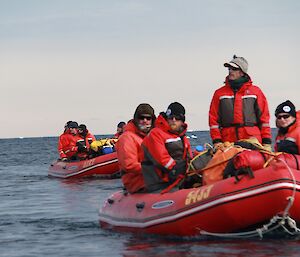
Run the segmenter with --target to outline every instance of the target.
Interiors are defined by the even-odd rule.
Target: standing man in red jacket
[[[223,142],[227,141],[231,142],[235,142],[241,139],[255,138],[264,145],[267,150],[271,150],[271,131],[269,122],[270,117],[267,100],[265,96],[259,87],[252,84],[252,80],[248,74],[248,63],[245,58],[234,56],[230,62],[224,64],[224,66],[228,68],[229,72],[228,76],[226,78],[225,85],[215,91],[210,105],[209,116],[209,121],[210,133],[214,146],[217,147]]]
[[[141,146],[143,139],[149,132],[153,127],[155,119],[154,109],[150,105],[146,103],[142,103],[136,108],[133,119],[129,121],[125,127],[124,133],[120,136],[117,143],[116,142],[117,153],[120,169],[122,173],[122,181],[126,190],[130,193],[143,192],[145,187],[142,173],[141,169],[141,163],[143,159],[143,152]]]

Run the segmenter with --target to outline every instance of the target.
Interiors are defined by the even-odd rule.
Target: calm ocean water
[[[145,236],[113,232],[100,229],[98,222],[98,211],[105,198],[122,187],[119,179],[112,180],[90,179],[70,181],[47,178],[47,174],[50,163],[57,158],[56,146],[58,138],[27,138],[23,139],[0,139],[0,193],[0,257],[26,256],[30,257],[39,256],[123,256],[129,257],[148,256],[155,257],[216,256],[300,256],[300,241],[296,239],[272,238],[260,240],[231,240],[200,238],[185,240],[155,236]],[[190,138],[192,145],[202,144],[209,141],[208,132],[193,132],[197,139]]]

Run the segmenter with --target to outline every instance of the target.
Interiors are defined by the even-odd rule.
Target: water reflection
[[[299,256],[300,241],[298,240],[289,242],[288,246],[284,243],[286,240],[277,239],[261,240],[208,240],[208,238],[187,240],[170,239],[166,240],[159,237],[151,236],[153,237],[149,239],[133,237],[124,243],[123,257],[135,257],[144,256],[159,257],[177,257],[210,256],[221,257],[228,256],[232,257],[251,256],[251,255],[260,257],[287,256]]]

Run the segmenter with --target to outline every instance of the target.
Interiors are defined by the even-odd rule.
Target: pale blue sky
[[[165,109],[171,101],[179,101],[186,107],[188,127],[195,130],[208,130],[208,111],[211,97],[215,89],[221,86],[227,73],[227,69],[223,67],[223,63],[230,60],[233,54],[245,57],[249,63],[249,73],[254,83],[261,87],[268,99],[270,111],[272,115],[271,125],[274,126],[273,114],[275,107],[281,102],[290,98],[300,110],[298,83],[296,76],[299,72],[300,14],[300,2],[293,0],[281,1],[257,0],[249,1],[227,0],[194,1],[158,0],[122,0],[118,1],[84,0],[0,0],[0,84],[2,91],[0,98],[2,125],[0,129],[0,137],[56,136],[60,134],[66,121],[73,120],[86,124],[93,134],[115,133],[117,122],[130,119],[137,105],[142,102],[149,102],[155,109],[157,114]]]

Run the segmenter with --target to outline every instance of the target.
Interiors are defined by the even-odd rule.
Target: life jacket
[[[126,124],[124,133],[120,136],[116,145],[119,167],[122,173],[122,181],[124,186],[129,193],[135,193],[143,190],[145,186],[141,168],[142,170],[141,163],[143,159],[143,152],[141,147],[142,141],[146,134],[138,129],[133,120],[131,120]]]
[[[171,183],[169,174],[175,166],[180,167],[180,172],[176,173],[176,176],[185,175],[189,161],[192,157],[191,147],[189,141],[185,135],[187,128],[187,124],[184,124],[184,130],[180,133],[170,133],[171,129],[167,121],[161,113],[156,120],[155,127],[144,139],[142,145],[144,152],[144,159],[142,163],[142,169],[147,191],[153,191],[165,188]]]
[[[227,141],[231,142],[235,142],[241,139],[256,137],[260,143],[271,144],[271,131],[269,121],[270,117],[266,98],[260,88],[253,85],[251,79],[247,82],[245,82],[239,90],[235,92],[231,87],[229,83],[228,76],[224,86],[216,90],[214,94],[210,105],[209,116],[210,135],[214,143]]]

